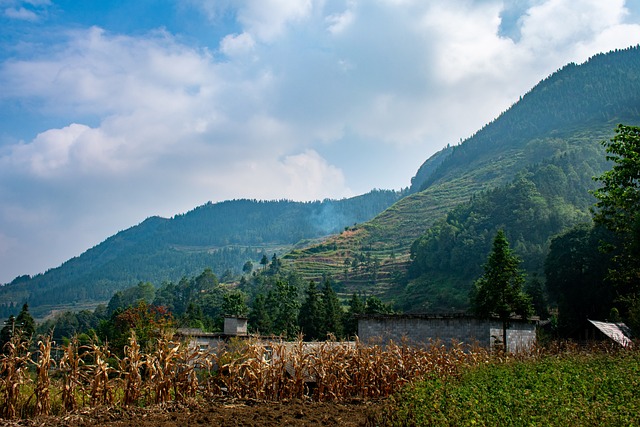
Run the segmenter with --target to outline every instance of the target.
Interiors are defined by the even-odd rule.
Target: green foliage
[[[271,332],[273,323],[266,306],[266,296],[263,294],[258,294],[254,299],[248,317],[248,326],[251,331],[263,334],[267,334]]]
[[[320,290],[318,290],[315,281],[311,280],[305,292],[306,296],[301,306],[299,314],[299,321],[300,329],[304,336],[304,339],[310,341],[324,339],[323,333],[325,318],[325,308]]]
[[[612,234],[602,227],[593,227],[589,224],[581,224],[552,240],[545,264],[546,285],[551,298],[558,306],[558,331],[563,337],[579,338],[587,319],[607,319],[613,304],[615,295],[614,290],[605,280],[611,261],[612,254],[600,250],[601,241],[611,241]]]
[[[350,338],[356,336],[358,332],[358,326],[357,317],[365,313],[365,303],[357,294],[353,293],[349,301],[348,309],[345,315],[344,327],[345,329],[345,337]]]
[[[125,345],[127,344],[132,331],[134,331],[141,348],[147,348],[153,344],[153,340],[161,337],[170,328],[174,326],[173,317],[166,308],[147,304],[144,300],[140,300],[136,305],[123,310],[119,310],[111,314],[110,318],[101,322],[98,328],[98,337],[105,342],[108,342],[112,351],[122,356]]]
[[[318,238],[338,232],[348,225],[368,220],[400,198],[401,192],[386,190],[375,190],[364,195],[347,199],[309,202],[237,200],[206,204],[186,213],[169,219],[152,217],[138,225],[122,231],[60,266],[33,277],[23,276],[0,288],[0,309],[7,311],[24,301],[29,301],[33,309],[37,309],[42,317],[56,305],[85,302],[106,302],[115,292],[128,288],[139,281],[152,283],[175,282],[209,268],[222,277],[229,271],[231,276],[241,273],[247,261],[258,263],[264,251],[283,253],[302,239]]]
[[[549,318],[550,314],[547,294],[544,283],[540,279],[536,273],[526,284],[524,290],[527,295],[531,298],[532,309],[534,314],[543,320]]]
[[[531,310],[528,298],[522,291],[522,287],[525,282],[525,278],[519,267],[520,259],[512,253],[504,231],[500,229],[494,238],[492,250],[484,267],[484,274],[475,282],[471,305],[472,311],[481,318],[497,317],[504,321],[508,320],[514,312],[526,318]]]
[[[393,314],[394,311],[391,305],[383,303],[381,299],[376,296],[370,296],[365,300],[364,314],[370,315],[385,314]]]
[[[632,302],[640,296],[640,127],[634,126],[626,126],[621,124],[617,127],[615,136],[608,142],[603,142],[607,153],[607,160],[614,162],[612,168],[595,179],[603,185],[593,193],[598,200],[595,206],[594,221],[612,231],[618,238],[616,245],[619,249],[614,258],[616,266],[609,271],[609,278],[616,286],[622,298]]]
[[[323,331],[323,335],[321,338],[326,339],[328,334],[332,334],[336,338],[341,339],[344,334],[344,311],[336,293],[333,288],[331,280],[325,279],[322,291],[322,299],[324,311]]]
[[[530,299],[522,290],[525,279],[523,274],[519,267],[520,262],[519,258],[512,254],[508,241],[503,231],[499,230],[494,239],[492,250],[484,267],[484,274],[475,282],[471,297],[471,310],[480,318],[498,317],[503,323],[503,335],[502,342],[505,346],[506,351],[508,321],[514,313],[524,318],[530,316],[532,309]]]
[[[223,298],[222,307],[222,313],[226,316],[245,316],[249,313],[249,309],[246,303],[247,299],[247,295],[243,292],[239,290],[231,290],[224,294]]]
[[[26,302],[22,307],[22,308],[15,320],[16,326],[16,330],[26,339],[31,339],[34,334],[35,330],[35,322],[29,311],[29,306]]]
[[[449,311],[451,306],[461,310],[467,307],[466,299],[473,280],[481,273],[484,260],[490,249],[492,236],[502,227],[514,240],[514,247],[523,260],[523,268],[532,274],[540,272],[552,237],[579,222],[589,220],[588,209],[593,200],[587,191],[594,185],[591,176],[595,169],[604,169],[604,158],[599,164],[596,155],[599,151],[594,148],[582,148],[570,154],[561,156],[535,166],[522,173],[511,183],[477,195],[454,209],[412,244],[411,251],[412,262],[409,268],[409,276],[413,281],[405,290],[400,306],[406,310],[427,305],[431,311]]]
[[[640,385],[640,353],[633,351],[598,355],[578,355],[560,358],[548,357],[543,359],[502,364],[489,364],[463,372],[459,378],[429,379],[405,391],[397,399],[389,425],[442,426],[484,425],[489,426],[565,426],[569,425],[600,426],[638,425],[640,421],[640,400],[636,391]]]

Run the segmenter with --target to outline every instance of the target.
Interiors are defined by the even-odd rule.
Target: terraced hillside
[[[570,64],[541,82],[498,118],[458,146],[448,147],[425,162],[412,182],[412,190],[417,192],[402,199],[371,220],[305,249],[294,251],[284,258],[308,279],[330,274],[336,279],[343,294],[354,292],[384,295],[392,301],[406,283],[404,273],[408,264],[411,243],[454,207],[467,202],[475,195],[510,182],[527,167],[574,153],[585,144],[598,148],[600,142],[611,137],[617,123],[640,124],[640,49],[637,47],[595,56],[583,65]],[[575,174],[592,173],[576,168]],[[587,214],[588,208],[580,207]],[[591,149],[590,153],[602,153]]]

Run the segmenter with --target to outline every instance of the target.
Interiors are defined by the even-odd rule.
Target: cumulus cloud
[[[43,117],[52,117],[64,125],[42,129],[26,140],[0,147],[0,181],[12,184],[0,189],[0,230],[0,250],[4,250],[0,269],[14,275],[35,271],[23,260],[33,257],[44,263],[51,251],[66,259],[117,231],[155,214],[169,216],[208,201],[242,197],[308,200],[347,196],[374,188],[397,188],[408,185],[411,175],[432,152],[469,135],[500,113],[540,80],[569,61],[581,62],[597,52],[640,43],[640,24],[630,21],[624,0],[522,0],[507,8],[501,0],[430,2],[415,0],[304,0],[232,1],[191,0],[190,4],[205,12],[214,26],[230,18],[234,23],[213,49],[185,44],[184,39],[163,29],[136,36],[113,33],[99,27],[74,29],[56,37],[57,43],[0,62],[0,106],[26,105]],[[3,0],[0,7],[40,11],[50,4],[45,0],[34,0],[30,3]]]

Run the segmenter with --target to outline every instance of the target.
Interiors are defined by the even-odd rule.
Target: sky
[[[433,0],[0,0],[0,284],[20,275],[40,273],[78,255],[112,235],[155,215],[171,217],[206,203],[239,198],[309,200],[350,197],[376,189],[399,189],[409,186],[411,177],[428,157],[446,145],[459,143],[504,111],[543,78],[570,62],[582,63],[596,53],[640,44],[640,0]]]

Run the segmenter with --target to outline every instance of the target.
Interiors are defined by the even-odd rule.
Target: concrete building
[[[502,343],[502,323],[498,320],[483,320],[464,314],[435,315],[417,314],[404,314],[402,315],[379,315],[363,316],[358,319],[358,335],[361,341],[367,343],[378,342],[387,343],[391,340],[398,343],[403,340],[416,345],[427,344],[438,340],[447,346],[453,341],[468,344],[476,344],[483,347],[492,348]],[[512,352],[523,351],[531,348],[536,340],[536,320],[511,319],[507,334],[507,349]]]
[[[247,325],[247,318],[241,317],[228,316],[224,318],[224,324],[223,333],[218,333],[204,332],[200,329],[194,328],[179,328],[176,332],[177,337],[188,341],[190,347],[198,348],[201,351],[212,351],[218,348],[220,344],[232,338],[237,337],[248,338]]]

